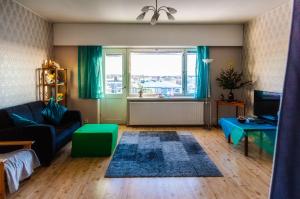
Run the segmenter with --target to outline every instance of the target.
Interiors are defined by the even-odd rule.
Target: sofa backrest
[[[14,126],[13,122],[9,116],[10,114],[14,113],[26,118],[34,121],[41,124],[45,122],[43,117],[41,114],[41,112],[45,106],[44,102],[38,101],[37,102],[33,102],[25,104],[7,108],[0,110],[0,129],[9,128],[13,127]]]
[[[36,102],[29,103],[27,104],[29,107],[32,113],[34,121],[40,124],[44,124],[45,122],[44,118],[41,113],[45,106],[44,102],[40,101],[36,101]]]

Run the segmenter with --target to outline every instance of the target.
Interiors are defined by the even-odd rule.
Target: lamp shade
[[[145,6],[140,10],[143,12],[148,12],[151,6]]]
[[[157,22],[159,17],[159,13],[157,12],[155,12],[151,19],[151,25],[155,25]]]
[[[215,60],[213,59],[202,59],[203,62],[207,64],[211,63]]]
[[[167,16],[169,20],[175,20],[174,16],[168,12],[166,12]]]
[[[168,12],[172,14],[178,13],[177,12],[177,10],[171,7],[167,7]]]
[[[141,13],[136,19],[139,20],[143,20],[146,14],[146,12]]]

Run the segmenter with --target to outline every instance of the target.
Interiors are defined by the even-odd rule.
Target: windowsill
[[[136,96],[130,96],[132,97],[127,97],[127,100],[130,101],[200,101],[191,96],[177,96],[167,97],[151,96],[140,97]]]

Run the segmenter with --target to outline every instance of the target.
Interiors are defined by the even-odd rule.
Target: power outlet
[[[88,124],[89,123],[88,119],[84,119],[84,124]]]

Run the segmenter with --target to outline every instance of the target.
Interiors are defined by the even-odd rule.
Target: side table
[[[216,119],[217,119],[216,123],[218,124],[219,118],[219,106],[232,106],[236,108],[236,117],[238,117],[238,112],[239,108],[243,109],[243,114],[245,117],[245,102],[241,101],[230,101],[220,100],[216,100]]]

